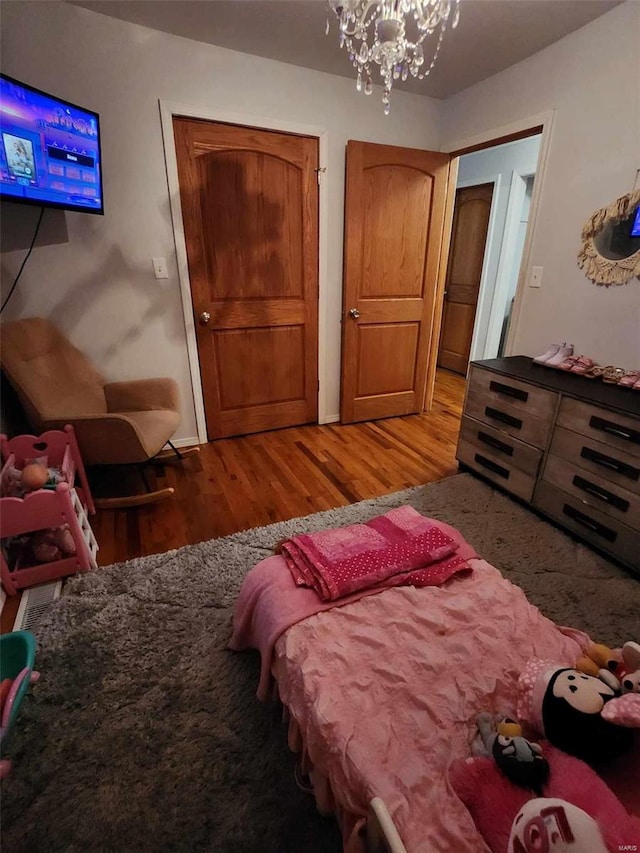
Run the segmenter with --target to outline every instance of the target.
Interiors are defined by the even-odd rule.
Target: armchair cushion
[[[144,462],[159,452],[175,432],[180,422],[179,413],[166,410],[157,410],[150,412],[110,413],[103,415],[88,415],[45,422],[45,429],[61,429],[69,421],[73,424],[84,462],[88,466],[95,465],[126,464]]]
[[[50,322],[42,318],[27,318],[2,325],[1,367],[21,401],[33,430],[58,429],[69,423],[73,424],[85,465],[143,463],[159,452],[176,431],[180,423],[178,387],[172,379],[159,378],[107,383],[81,352],[74,347]]]
[[[172,378],[153,378],[137,380],[107,383],[103,386],[108,412],[127,412],[148,411],[164,409],[176,412],[179,410],[179,394],[177,384]]]
[[[106,413],[107,407],[103,389],[104,380],[82,353],[63,337],[53,325],[43,318],[30,318],[2,324],[2,369],[19,397],[31,426],[37,430],[43,430],[46,419],[67,417],[67,422],[76,415]]]

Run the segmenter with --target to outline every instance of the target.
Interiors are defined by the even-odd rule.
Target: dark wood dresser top
[[[503,375],[531,383],[589,403],[640,417],[640,391],[605,383],[600,379],[592,380],[568,372],[536,364],[529,356],[511,356],[511,357],[474,361],[472,365],[491,370]]]

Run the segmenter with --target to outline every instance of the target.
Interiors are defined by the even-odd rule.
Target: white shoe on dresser
[[[569,344],[560,347],[557,353],[544,362],[544,366],[553,367],[557,367],[569,357],[573,355],[574,349],[573,344]]]
[[[561,344],[551,344],[548,350],[542,355],[533,358],[533,362],[539,364],[543,364],[549,359],[556,355],[563,346],[567,346],[564,342]]]

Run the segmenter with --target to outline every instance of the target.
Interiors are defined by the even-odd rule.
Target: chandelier
[[[372,63],[379,65],[384,88],[382,99],[385,114],[389,115],[391,90],[394,79],[406,80],[410,75],[421,80],[430,73],[437,59],[449,18],[453,12],[451,28],[457,27],[459,15],[459,0],[328,0],[331,9],[338,19],[340,47],[345,47],[357,74],[356,88],[368,95],[372,94],[373,85],[371,75]],[[429,65],[425,67],[425,55],[423,41],[437,31],[438,35]],[[327,35],[329,31],[329,21],[327,20]]]

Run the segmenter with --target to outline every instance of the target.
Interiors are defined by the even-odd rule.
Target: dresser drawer
[[[460,439],[477,448],[480,453],[491,453],[491,458],[502,460],[502,463],[520,470],[535,477],[538,472],[542,451],[507,435],[492,427],[464,415],[461,422]]]
[[[562,427],[555,427],[549,452],[555,456],[566,460],[572,464],[601,477],[608,481],[640,496],[640,460],[598,441]]]
[[[630,527],[640,531],[640,496],[611,483],[600,476],[575,466],[549,453],[545,464],[543,479],[577,498],[585,504],[598,510]]]
[[[613,448],[620,450],[633,457],[640,458],[640,418],[603,409],[581,401],[564,397],[560,406],[557,422],[558,425],[595,439]],[[633,390],[628,394],[635,394]],[[640,407],[640,393],[638,397]]]
[[[468,393],[465,406],[464,414],[484,423],[486,423],[503,432],[535,447],[545,449],[548,443],[553,423],[552,419],[544,420],[526,411],[496,399],[494,395],[487,395],[477,391],[472,386]]]
[[[525,473],[506,461],[503,455],[488,447],[483,449],[460,438],[455,457],[462,463],[468,466],[515,495],[528,502],[530,502],[535,482],[535,475]]]
[[[536,486],[533,501],[533,506],[558,521],[559,524],[620,560],[633,569],[640,570],[640,534],[623,524],[601,512],[584,504],[578,499],[542,479]]]
[[[469,377],[469,389],[483,395],[499,407],[503,404],[507,404],[513,408],[544,420],[552,420],[555,415],[559,393],[532,385],[526,382],[480,368],[472,365]]]

